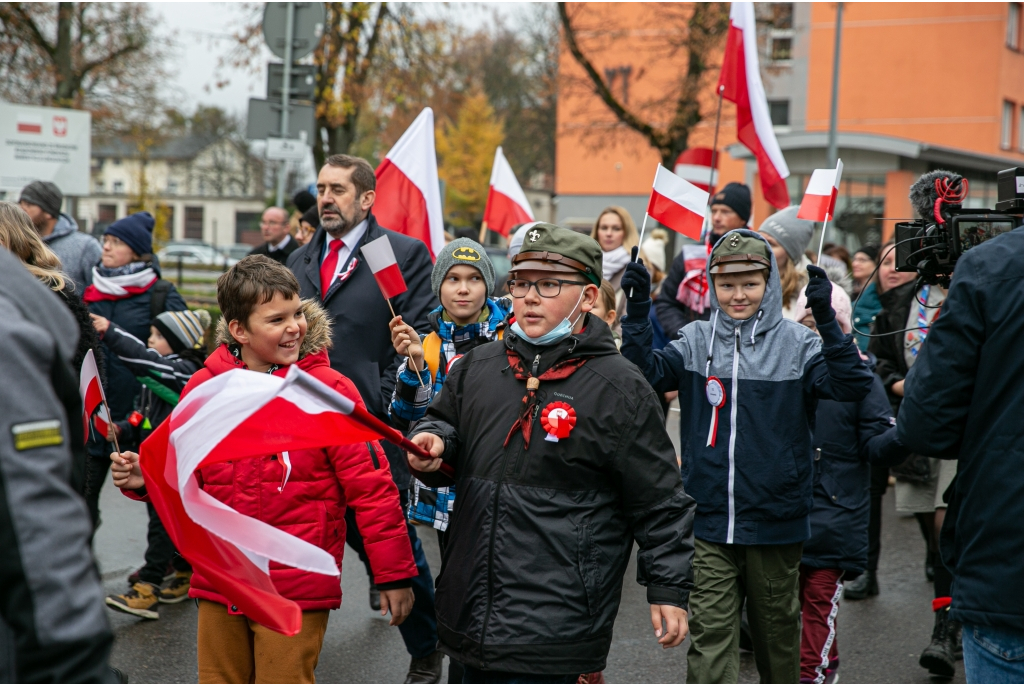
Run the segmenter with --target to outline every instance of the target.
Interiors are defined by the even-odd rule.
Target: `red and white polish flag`
[[[100,380],[93,350],[89,349],[84,357],[80,373],[80,392],[83,402],[83,416],[84,434],[87,442],[89,435],[88,427],[90,418],[96,412],[97,408],[101,408],[102,420],[97,416],[97,430],[102,425],[101,435],[105,438],[107,434],[105,425],[109,423],[109,418],[102,406],[105,402],[105,395]]]
[[[647,211],[650,216],[669,228],[695,240],[699,240],[706,213],[709,193],[681,178],[659,164],[657,170]]]
[[[789,171],[775,135],[760,74],[757,47],[757,32],[753,2],[732,2],[730,12],[730,24],[718,86],[723,98],[735,103],[737,112],[737,138],[756,156],[763,196],[770,204],[780,209],[789,205],[789,197],[785,182]]]
[[[212,464],[276,453],[358,443],[385,438],[422,455],[421,451],[351,400],[293,365],[284,378],[242,370],[228,371],[198,386],[179,403],[173,412],[141,446],[140,464],[151,500],[177,549],[212,586],[249,618],[286,636],[299,633],[302,623],[300,606],[278,594],[269,575],[269,561],[314,573],[337,576],[341,574],[331,553],[262,521],[243,515],[199,488],[196,471]]]
[[[823,222],[834,216],[835,207],[841,180],[843,165],[842,161],[838,160],[836,169],[817,169],[813,171],[798,212],[798,218],[814,221]]]
[[[420,240],[425,243],[435,259],[445,244],[443,218],[434,139],[434,119],[432,109],[428,107],[422,111],[388,153],[376,171],[377,182],[374,214],[380,224],[384,227]]]
[[[407,287],[388,238],[386,234],[362,246],[361,251],[377,282],[385,298],[390,299],[406,291]]]
[[[507,238],[513,226],[534,221],[534,216],[528,200],[504,154],[501,146],[496,149],[489,185],[489,191],[483,218],[488,229],[496,232]]]
[[[18,133],[42,134],[42,116],[37,114],[19,112],[17,115],[17,123],[16,128]]]
[[[713,149],[708,148],[689,148],[678,155],[673,171],[676,175],[703,190],[708,191],[717,184],[717,168],[712,174],[711,161],[715,157]],[[717,167],[717,158],[714,163]]]

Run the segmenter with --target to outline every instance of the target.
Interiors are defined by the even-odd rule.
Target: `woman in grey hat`
[[[814,222],[797,218],[799,207],[794,205],[781,210],[770,216],[759,227],[758,232],[767,240],[773,251],[779,270],[779,275],[782,287],[783,317],[792,320],[797,320],[794,305],[800,293],[807,284],[806,268],[811,262],[804,253],[810,243],[814,229]]]

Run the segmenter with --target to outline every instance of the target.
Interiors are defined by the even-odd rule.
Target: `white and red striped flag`
[[[106,404],[105,395],[101,384],[93,350],[89,349],[84,357],[80,373],[80,392],[83,402],[83,422],[85,439],[88,440],[89,434],[89,420],[100,406]],[[101,410],[103,419],[97,416],[97,429],[101,431],[101,435],[106,438],[106,424],[110,421],[105,410]]]
[[[775,135],[760,74],[754,6],[752,2],[732,2],[730,12],[730,24],[718,86],[722,97],[736,104],[737,115],[737,137],[753,154],[757,160],[762,192],[767,202],[780,209],[789,205],[789,197],[785,182],[789,171]]]
[[[388,300],[406,291],[407,287],[388,238],[386,234],[362,246],[361,251],[377,282],[384,296]]]
[[[377,183],[373,212],[379,223],[384,227],[420,240],[425,243],[435,259],[445,244],[443,218],[435,148],[433,111],[428,107],[423,110],[388,153],[376,171]]]
[[[669,228],[695,240],[699,240],[707,208],[709,193],[681,178],[659,164],[656,174],[647,210],[647,214]]]
[[[797,216],[802,219],[823,222],[834,216],[834,212],[843,168],[843,164],[840,158],[835,169],[815,169],[812,174],[799,209]]]
[[[718,162],[712,148],[689,148],[678,155],[673,171],[676,175],[703,190],[708,191],[717,183],[717,169],[712,174],[712,160],[717,168]]]
[[[484,213],[483,220],[487,228],[498,233],[507,238],[513,226],[534,221],[534,216],[528,200],[504,154],[501,146],[496,149],[489,185],[489,191]]]
[[[244,515],[199,488],[195,471],[213,464],[276,453],[358,443],[385,438],[423,457],[425,453],[351,400],[293,365],[284,378],[242,370],[231,370],[198,386],[179,403],[173,412],[142,445],[140,463],[149,496],[177,549],[212,586],[249,618],[282,634],[295,635],[302,629],[300,606],[278,594],[269,578],[270,561],[309,572],[337,576],[341,574],[331,553],[269,524]]]

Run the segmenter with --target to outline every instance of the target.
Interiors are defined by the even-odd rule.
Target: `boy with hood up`
[[[686,489],[696,500],[692,640],[688,658],[687,682],[737,682],[740,613],[746,598],[756,662],[762,682],[797,682],[800,676],[799,571],[803,542],[809,538],[813,488],[812,436],[817,399],[860,402],[872,387],[872,374],[861,359],[851,336],[842,334],[831,305],[831,285],[822,270],[810,265],[807,298],[821,337],[796,322],[783,319],[778,267],[768,243],[755,232],[739,228],[724,235],[713,249],[707,267],[711,289],[712,319],[691,323],[682,329],[680,338],[658,352],[651,349],[650,278],[642,263],[631,263],[623,280],[623,290],[632,289],[623,326],[623,355],[638,365],[657,392],[678,390],[681,407],[682,475]]]

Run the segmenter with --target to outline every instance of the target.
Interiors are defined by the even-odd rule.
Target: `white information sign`
[[[50,181],[56,184],[66,196],[84,196],[90,193],[91,113],[75,110],[19,105],[0,102],[0,188],[16,201],[18,192],[27,184],[36,180]]]
[[[304,140],[297,139],[267,138],[266,158],[269,160],[303,161],[309,153],[309,147]]]

